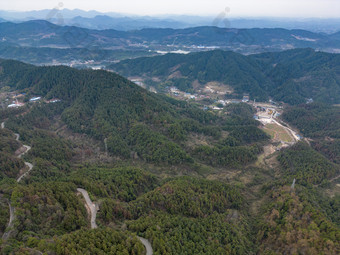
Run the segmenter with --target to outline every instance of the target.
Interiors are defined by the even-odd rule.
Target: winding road
[[[7,240],[9,237],[11,233],[11,231],[14,225],[15,213],[15,208],[13,207],[12,206],[10,202],[8,202],[10,211],[10,217],[9,222],[7,227],[7,231],[3,234],[2,239]],[[18,178],[17,180],[18,184],[22,179],[23,178],[29,174],[29,173],[33,168],[33,164],[32,164],[28,162],[24,162],[27,167],[28,167],[28,171],[27,171]],[[23,146],[25,149],[23,152],[18,155],[18,158],[20,158],[31,149],[31,147],[27,145],[23,145]],[[16,141],[19,141],[20,137],[20,135],[16,133],[15,132]],[[1,124],[1,128],[4,129],[5,127],[5,122],[2,122]]]
[[[27,176],[33,168],[33,164],[32,164],[28,162],[24,162],[27,167],[29,168],[28,171],[27,171],[18,178],[17,180],[18,184],[22,179],[23,178]]]
[[[23,178],[29,174],[29,173],[33,168],[33,164],[32,164],[28,162],[24,162],[27,167],[28,167],[28,171],[27,171],[20,176],[19,177],[17,180],[17,182],[20,182]],[[27,145],[23,145],[23,147],[26,149],[23,152],[18,155],[18,158],[20,158],[25,154],[31,149],[31,147]],[[20,134],[16,133],[14,133],[16,141],[19,141],[20,137]],[[1,124],[1,128],[4,129],[5,127],[5,122],[2,122]]]
[[[15,213],[15,208],[11,206],[11,204],[9,201],[8,203],[10,211],[10,217],[9,222],[7,228],[8,231],[5,231],[2,237],[2,239],[7,240],[9,237],[11,233],[11,231],[14,225]]]
[[[92,202],[89,196],[87,191],[81,188],[77,188],[77,191],[81,193],[82,194],[84,198],[86,203],[86,207],[90,213],[91,219],[91,229],[95,229],[98,227],[96,223],[96,218],[99,208],[98,204]],[[144,246],[145,246],[146,250],[146,255],[151,255],[153,254],[153,250],[151,244],[147,239],[137,236]]]

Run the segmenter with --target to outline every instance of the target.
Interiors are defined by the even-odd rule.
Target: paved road
[[[98,205],[92,202],[89,196],[87,191],[81,188],[77,188],[77,191],[81,193],[83,196],[85,200],[87,207],[88,208],[90,209],[91,219],[91,229],[93,229],[97,228],[96,221],[96,217],[98,209]],[[139,239],[145,247],[146,249],[146,255],[151,255],[153,254],[153,250],[151,244],[148,240],[138,236]]]
[[[77,192],[78,191],[82,194],[85,199],[87,206],[90,210],[91,218],[91,229],[93,229],[97,228],[96,221],[96,216],[98,209],[98,208],[91,200],[89,196],[87,191],[83,189],[79,188],[77,188]]]
[[[13,224],[15,217],[15,208],[11,206],[11,203],[9,202],[10,216],[9,222],[7,228],[8,231],[5,231],[2,237],[2,239],[7,240],[9,237],[14,224]]]
[[[18,178],[17,180],[18,184],[22,179],[22,178],[26,177],[33,168],[33,165],[32,164],[28,162],[24,162],[27,167],[28,165],[29,170],[28,168],[28,171],[27,171]]]
[[[18,155],[18,158],[20,158],[25,154],[31,149],[31,147],[27,145],[23,145],[23,146],[25,149],[25,151]]]
[[[146,249],[146,255],[153,255],[153,250],[150,242],[146,239],[138,236],[139,239],[145,247]]]

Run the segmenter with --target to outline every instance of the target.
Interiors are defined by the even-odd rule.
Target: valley
[[[289,76],[292,57],[301,56],[302,63],[313,59],[319,61],[337,78],[336,56],[304,49],[275,54],[246,57],[228,52],[214,51],[180,57],[180,65],[176,55],[165,55],[166,58],[176,58],[162,69],[158,57],[122,62],[114,67],[121,72],[139,73],[132,82],[116,73],[102,70],[81,70],[63,66],[35,66],[12,60],[0,60],[1,107],[0,152],[1,160],[0,191],[0,212],[1,248],[4,254],[86,254],[181,254],[187,251],[191,254],[287,254],[300,252],[334,254],[339,250],[339,179],[340,169],[338,151],[339,107],[324,103],[324,89],[305,92],[306,80],[295,82],[299,89],[290,93],[283,93],[282,100],[273,99],[277,91],[287,87],[292,78],[280,85],[276,81],[280,75]],[[210,77],[214,68],[207,68],[203,63],[221,58],[236,61],[229,65],[223,78],[219,75]],[[197,85],[192,92],[184,91],[181,83],[164,86],[160,84],[180,76],[174,73],[174,63],[189,83]],[[157,93],[146,90],[137,77],[148,77],[151,65],[159,67],[151,85]],[[270,68],[276,57],[288,62],[283,69]],[[203,69],[208,70],[200,80],[193,79],[195,73]],[[188,65],[190,72],[184,67],[191,61],[197,61],[196,72]],[[307,68],[292,77],[317,72]],[[319,67],[318,78],[327,77]],[[244,84],[258,84],[259,91],[253,86]],[[270,76],[263,75],[267,67]],[[339,99],[334,94],[334,103]],[[314,102],[305,101],[312,97]],[[337,90],[336,82],[332,89]]]
[[[339,108],[340,96],[339,55],[331,53],[339,44],[336,36],[297,30],[275,29],[232,29],[209,27],[178,29],[146,29],[130,31],[97,30],[55,25],[46,21],[31,21],[22,23],[0,23],[0,34],[3,38],[0,47],[0,56],[23,60],[36,65],[0,58],[0,205],[0,249],[3,254],[307,254],[337,254],[340,249],[339,184],[340,165]]]
[[[265,1],[162,1],[76,1],[50,2],[13,0],[3,2],[0,12],[0,255],[253,255],[340,255],[340,37],[339,1]]]
[[[339,53],[340,43],[337,33],[331,34],[319,33],[296,29],[266,28],[240,28],[204,26],[177,29],[163,28],[144,28],[136,30],[119,30],[109,29],[103,30],[55,24],[45,20],[33,20],[20,23],[6,22],[0,22],[0,58],[14,59],[38,65],[67,65],[80,68],[103,68],[108,65],[116,63],[122,60],[146,56],[159,56],[168,53],[174,53],[183,54],[215,50],[232,51],[246,55],[268,52],[278,52],[300,48],[310,48],[320,51],[332,53]]]

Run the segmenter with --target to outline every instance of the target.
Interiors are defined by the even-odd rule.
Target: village
[[[27,93],[7,92],[4,92],[0,93],[0,98],[1,106],[3,109],[8,108],[18,108],[23,107],[28,104],[43,102],[46,103],[56,103],[62,101],[59,99],[55,98],[48,100],[44,99],[40,96],[29,96],[25,94]]]

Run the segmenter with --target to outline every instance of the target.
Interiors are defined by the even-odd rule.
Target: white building
[[[34,97],[29,100],[31,102],[35,102],[40,100],[42,98],[40,97]]]

